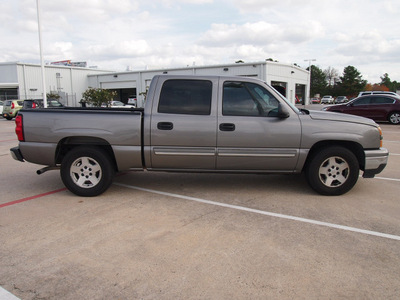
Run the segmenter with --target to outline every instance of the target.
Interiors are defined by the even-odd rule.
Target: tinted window
[[[393,99],[386,97],[376,97],[372,98],[371,104],[392,104],[394,103],[394,99]]]
[[[372,98],[368,97],[364,97],[359,99],[358,99],[353,102],[353,105],[356,106],[365,105],[369,105],[370,103],[370,99]]]
[[[212,84],[210,81],[200,80],[167,80],[164,84],[161,91],[158,110],[159,113],[178,114],[208,115],[209,115],[211,110],[212,88]]]
[[[277,116],[279,103],[273,95],[263,87],[259,85],[251,83],[235,82],[224,82],[222,114],[232,116]]]

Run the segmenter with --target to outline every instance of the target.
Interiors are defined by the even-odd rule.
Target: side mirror
[[[282,106],[279,102],[278,111],[278,117],[281,118],[287,118],[291,115],[290,114],[286,107]]]
[[[275,108],[272,110],[268,112],[267,116],[270,117],[284,118],[288,118],[290,115],[289,111],[279,103],[277,108]]]

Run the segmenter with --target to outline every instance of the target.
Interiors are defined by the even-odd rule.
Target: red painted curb
[[[41,194],[25,198],[17,200],[2,204],[0,204],[0,208],[1,208],[9,206],[20,203],[35,199],[49,195],[57,193],[63,191],[68,190],[65,188],[60,189],[56,190]]]

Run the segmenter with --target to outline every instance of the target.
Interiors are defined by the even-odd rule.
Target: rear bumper
[[[375,175],[380,173],[386,167],[388,159],[389,154],[388,150],[384,148],[381,148],[377,150],[369,150],[365,151],[365,168],[363,176],[365,178],[373,178]]]
[[[25,161],[20,150],[18,146],[10,149],[11,155],[14,159],[19,161],[23,162]]]

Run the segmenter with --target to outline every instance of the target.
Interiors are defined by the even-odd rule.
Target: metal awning
[[[19,83],[0,83],[0,88],[17,88],[19,87]]]

